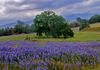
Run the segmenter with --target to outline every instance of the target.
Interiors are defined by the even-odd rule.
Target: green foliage
[[[80,23],[80,27],[79,30],[84,30],[82,29],[89,28],[90,27],[88,21],[89,20],[78,18],[77,17],[77,21]]]
[[[46,36],[51,36],[55,38],[59,38],[60,36],[64,36],[64,38],[69,37],[73,37],[74,34],[68,25],[68,24],[65,19],[61,16],[56,15],[53,11],[45,11],[43,12],[39,15],[36,16],[34,20],[34,24],[35,22],[34,27],[35,25],[35,30],[38,36],[42,36],[42,33],[45,33]]]
[[[35,30],[34,31],[35,28],[33,23],[30,27],[30,32],[34,32]]]
[[[24,33],[30,33],[31,31],[31,26],[27,24],[25,24],[25,23],[21,21],[17,21],[17,25],[15,25],[14,29],[15,33],[19,34]]]
[[[13,27],[10,28],[8,27],[0,29],[0,36],[5,36],[9,35],[18,34],[26,33],[26,34],[34,32],[34,28],[33,25],[30,25],[26,24],[23,22],[19,20],[18,20],[16,25],[12,28]]]
[[[93,16],[89,19],[89,23],[92,23],[90,24],[100,22],[100,15],[98,14],[97,14]]]
[[[12,35],[13,31],[12,32],[13,28],[6,27],[8,28],[4,28],[0,29],[0,36],[7,35]]]

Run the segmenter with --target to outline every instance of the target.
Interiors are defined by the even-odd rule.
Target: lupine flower
[[[69,64],[66,66],[69,66],[71,68],[73,64],[80,68],[83,65],[81,64],[93,65],[100,64],[100,42],[47,42],[44,46],[44,48],[42,44],[42,48],[39,44],[38,46],[39,42],[35,42],[21,41],[7,41],[5,42],[0,42],[0,64],[7,63],[5,64],[10,64],[19,65],[23,68],[36,70],[46,70],[51,69],[51,70],[57,66],[55,62],[60,62],[64,64]],[[52,66],[53,65],[55,66]]]

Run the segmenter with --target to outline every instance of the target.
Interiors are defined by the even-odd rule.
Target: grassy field
[[[65,39],[61,38],[60,39],[54,38],[46,38],[44,37],[40,38],[38,37],[34,34],[26,34],[16,35],[8,36],[4,36],[0,37],[0,41],[11,40],[25,40],[27,36],[28,37],[29,37],[31,41],[39,41],[43,42],[50,41],[69,41],[74,42],[78,41],[76,42],[89,41],[100,41],[100,32],[75,32],[75,36],[72,38]]]
[[[39,41],[43,42],[52,41],[66,41],[75,42],[79,42],[92,41],[100,41],[100,23],[94,23],[96,24],[92,24],[89,26],[91,27],[80,32],[79,33],[79,29],[78,31],[79,27],[73,28],[71,29],[74,31],[75,35],[73,38],[64,39],[62,38],[56,39],[58,38],[51,38],[41,37],[41,38],[36,36],[35,34],[24,34],[16,35],[8,36],[4,36],[0,37],[0,41],[13,40],[26,40],[27,37],[30,38],[31,41]]]

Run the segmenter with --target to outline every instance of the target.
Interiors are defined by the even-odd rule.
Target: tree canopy
[[[36,16],[34,20],[34,24],[35,30],[38,36],[42,36],[43,32],[46,36],[51,36],[57,38],[61,36],[65,37],[63,38],[69,37],[73,37],[74,35],[73,31],[71,30],[68,24],[68,23],[63,17],[56,14],[54,13],[56,12],[50,11],[45,11],[41,13],[41,14]]]
[[[0,29],[0,36],[3,36],[16,34],[27,33],[25,34],[30,33],[34,32],[34,28],[33,24],[31,25],[26,24],[22,21],[18,20],[16,25],[13,27],[8,27]]]
[[[100,15],[98,14],[97,14],[93,16],[89,19],[89,23],[92,23],[90,24],[100,22]]]

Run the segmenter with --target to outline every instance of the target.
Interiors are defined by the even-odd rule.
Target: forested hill
[[[0,25],[0,28],[13,27],[17,24],[17,21],[21,21],[21,20],[18,20],[16,21],[3,24]],[[29,25],[33,23],[32,20],[28,20],[26,21],[22,21],[23,22],[26,24],[30,24]]]

